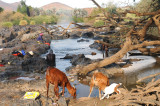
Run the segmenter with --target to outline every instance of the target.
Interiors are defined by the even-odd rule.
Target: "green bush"
[[[10,21],[14,24],[12,25],[19,25],[20,21],[18,18],[17,20]]]
[[[31,21],[30,24],[31,25],[35,25],[36,24],[35,21]]]
[[[94,23],[95,28],[96,27],[103,26],[104,25],[104,21],[100,20]]]
[[[73,21],[76,23],[80,23],[84,22],[83,18],[81,17],[73,17]]]
[[[57,17],[53,16],[44,16],[40,15],[42,16],[36,16],[31,19],[34,20],[36,24],[41,24],[45,23],[48,24],[52,24],[57,23],[57,19],[58,21]]]
[[[10,22],[3,22],[2,25],[2,27],[8,27],[9,28],[13,26],[14,25]]]
[[[22,25],[27,25],[29,23],[25,20],[21,20],[19,23],[19,25],[24,26]]]

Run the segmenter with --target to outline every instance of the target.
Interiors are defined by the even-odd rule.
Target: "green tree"
[[[0,13],[4,11],[4,10],[1,6],[0,9]]]
[[[40,10],[38,8],[34,8],[34,11],[35,15],[40,15]]]
[[[146,12],[150,12],[157,11],[159,8],[160,10],[160,0],[142,0],[135,6],[135,10],[139,12],[144,12],[142,13]]]
[[[21,1],[19,6],[18,4],[17,12],[19,12],[23,14],[25,14],[29,16],[30,16],[30,12],[29,9],[30,7],[26,5],[26,3],[25,2],[27,1],[23,0],[25,1],[22,0]]]

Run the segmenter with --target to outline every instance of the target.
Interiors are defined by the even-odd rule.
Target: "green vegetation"
[[[4,11],[4,10],[1,6],[0,9],[0,13]]]
[[[85,21],[83,19],[82,17],[75,17],[74,15],[73,20],[73,22],[77,23],[81,23]]]
[[[87,11],[83,9],[74,9],[72,18],[75,23],[80,23],[84,22],[84,17],[88,16],[87,15]]]
[[[25,20],[21,20],[19,24],[19,25],[23,26],[28,24],[29,23]]]
[[[59,19],[55,16],[46,16],[48,15],[42,16],[43,15],[39,16],[36,16],[32,18],[33,22],[34,20],[36,24],[44,24],[42,23],[51,24],[55,24],[58,20]]]
[[[135,5],[134,9],[139,12],[145,13],[148,12],[152,12],[156,11],[160,9],[160,0],[142,0],[136,5]],[[154,36],[159,36],[158,28],[156,27],[150,27],[147,32],[149,34],[156,35]],[[142,18],[147,18],[147,16],[146,16]]]
[[[159,9],[160,5],[160,0],[141,0],[135,7],[135,9],[136,11],[145,13],[146,12],[150,12],[157,11]]]
[[[109,3],[108,4],[105,9],[110,15],[117,14],[118,14],[116,5],[115,5],[111,2]]]
[[[43,9],[35,8],[30,7],[32,6],[27,6],[25,2],[25,0],[21,0],[21,4],[18,6],[17,11],[18,12],[10,12],[12,11],[8,12],[3,12],[3,8],[0,7],[0,27],[10,27],[14,25],[26,25],[30,24],[31,25],[42,24],[46,23],[47,24],[53,24],[57,23],[58,19],[58,16],[55,15],[55,10],[54,8],[52,11],[44,11]],[[54,11],[54,14],[51,13],[53,13]]]
[[[14,25],[10,22],[3,22],[2,25],[2,27],[5,27],[10,28]]]
[[[30,13],[29,6],[26,5],[25,1],[21,0],[20,5],[18,5],[17,12],[19,12],[23,14],[25,14],[29,16],[30,16]]]
[[[36,24],[35,21],[30,21],[30,25],[35,25]]]
[[[126,16],[127,18],[136,19],[141,18],[135,15],[136,14],[127,13]],[[132,21],[129,19],[124,19],[125,23],[126,22]]]
[[[104,17],[104,12],[105,10],[105,14],[109,17],[113,17],[115,14],[118,15],[117,8],[117,6],[112,3],[108,3],[108,5],[105,5],[103,6],[104,10],[103,12],[101,9],[96,8],[94,9],[89,17],[90,18],[86,18],[88,19],[84,22],[88,21],[86,22],[90,22],[88,23],[92,24],[96,27],[102,26],[105,25],[105,21],[102,21],[106,19],[105,15]]]
[[[102,26],[106,23],[103,22],[105,21],[99,20],[95,22],[94,23],[95,28],[96,27]]]

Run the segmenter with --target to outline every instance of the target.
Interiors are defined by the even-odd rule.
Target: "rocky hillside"
[[[20,3],[20,2],[11,3],[7,3],[0,0],[0,7],[4,8],[6,10],[12,11],[16,11],[18,6]]]
[[[72,10],[73,8],[69,6],[58,2],[53,2],[55,3],[52,3],[45,5],[40,8],[43,8],[45,10],[52,10],[50,9],[56,8],[56,10],[61,10],[59,9],[66,10]]]

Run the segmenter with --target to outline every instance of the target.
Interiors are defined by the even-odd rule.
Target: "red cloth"
[[[50,43],[44,43],[46,44],[50,46]]]
[[[3,67],[5,65],[1,64],[0,63],[0,67]]]
[[[16,53],[14,54],[11,55],[17,56],[21,54],[19,53]]]

